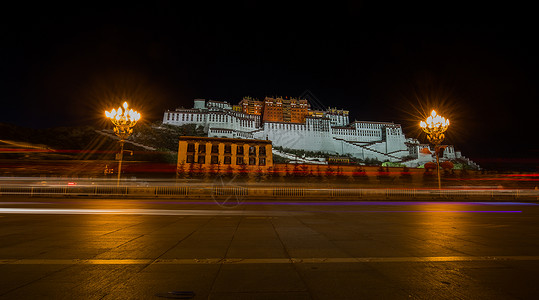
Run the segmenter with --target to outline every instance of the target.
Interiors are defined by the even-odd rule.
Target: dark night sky
[[[221,100],[237,103],[244,96],[298,96],[308,89],[325,105],[350,110],[352,120],[394,121],[403,125],[407,135],[427,142],[416,126],[422,115],[434,108],[453,121],[446,139],[469,157],[481,162],[490,159],[536,159],[532,163],[538,164],[538,135],[536,131],[538,68],[538,50],[535,31],[525,24],[501,23],[499,19],[474,25],[456,23],[432,25],[399,22],[388,24],[373,17],[369,7],[359,4],[336,6],[271,6],[267,4],[222,4],[216,7],[205,2],[187,7],[162,0],[146,6],[96,4],[92,7],[63,7],[71,13],[62,13],[59,7],[35,7],[28,13],[21,7],[13,8],[12,21],[2,25],[1,69],[2,107],[0,111],[0,122],[32,127],[74,126],[83,125],[104,126],[102,111],[118,104],[124,98],[149,121],[159,120],[164,110],[181,106],[191,107],[193,98]]]

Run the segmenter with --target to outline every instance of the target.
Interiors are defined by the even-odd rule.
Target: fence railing
[[[182,198],[197,197],[207,197],[229,195],[241,196],[247,199],[273,198],[278,199],[307,199],[324,200],[329,199],[352,200],[441,200],[462,201],[478,200],[509,201],[515,200],[528,201],[539,201],[539,191],[532,189],[440,189],[401,189],[379,188],[327,188],[263,186],[148,186],[141,187],[135,186],[95,186],[79,187],[75,186],[55,187],[31,186],[0,186],[0,197],[11,195],[22,195],[32,197],[66,197],[75,196],[108,197]]]

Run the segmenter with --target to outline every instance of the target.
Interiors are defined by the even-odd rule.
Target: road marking
[[[195,215],[212,216],[290,216],[303,215],[311,213],[318,213],[322,211],[274,211],[252,210],[230,210],[226,209],[222,210],[174,210],[152,209],[58,209],[36,208],[0,208],[0,213],[9,214],[50,214],[73,215],[85,214],[89,215],[94,214],[138,215],[187,215],[191,216]],[[523,213],[519,210],[429,210],[355,210],[353,211],[324,211],[322,212],[345,213]]]
[[[304,264],[316,263],[318,264],[335,263],[385,263],[408,262],[465,262],[488,261],[539,261],[539,256],[445,256],[441,257],[341,257],[319,258],[225,258],[171,259],[160,259],[156,260],[150,259],[0,259],[0,265],[73,265],[77,264],[94,265],[145,265],[149,264],[172,265],[185,265],[208,264],[212,265],[221,264]]]
[[[292,216],[305,214],[304,212],[290,211],[279,211],[235,210],[174,210],[152,209],[57,209],[35,208],[0,208],[0,213],[11,214],[62,214],[67,215],[90,214],[107,214],[130,215],[182,215],[223,216],[244,216],[248,215],[263,216]]]
[[[45,202],[0,202],[0,205],[32,205],[39,204],[37,205],[46,204],[51,204],[53,203]]]

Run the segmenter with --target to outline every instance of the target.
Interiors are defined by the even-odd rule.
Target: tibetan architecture
[[[432,154],[422,149],[429,150],[430,145],[421,143],[416,139],[406,137],[400,124],[391,122],[349,121],[349,111],[335,108],[324,110],[312,110],[308,101],[303,99],[277,97],[273,98],[267,97],[263,100],[246,97],[236,105],[223,101],[195,99],[193,108],[180,108],[165,111],[162,123],[173,125],[195,124],[202,127],[209,137],[216,137],[236,139],[270,140],[274,147],[321,152],[337,156],[350,156],[361,159],[374,159],[402,164],[411,167],[416,167],[432,160]],[[460,154],[450,145],[445,149],[442,160],[459,159],[467,161],[472,168],[480,168],[474,163]]]

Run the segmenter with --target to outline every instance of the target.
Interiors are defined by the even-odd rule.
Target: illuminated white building
[[[325,111],[309,111],[309,115],[305,116],[305,121],[300,123],[267,121],[262,121],[262,114],[251,114],[242,112],[240,107],[221,101],[206,101],[202,99],[195,99],[193,108],[189,109],[182,108],[164,111],[163,124],[177,125],[194,124],[202,126],[209,137],[243,138],[265,140],[271,140],[274,147],[281,147],[290,149],[325,152],[334,155],[344,156],[349,155],[361,159],[377,159],[381,161],[400,162],[412,168],[433,160],[432,154],[423,153],[422,149],[430,146],[420,143],[416,139],[408,138],[404,135],[401,125],[389,122],[381,122],[359,121],[349,122],[348,111],[333,109],[329,109]],[[459,151],[455,151],[454,146],[448,146],[442,158],[449,159],[464,158]]]

